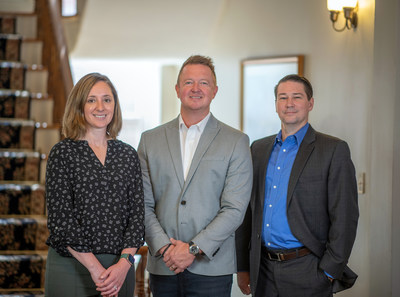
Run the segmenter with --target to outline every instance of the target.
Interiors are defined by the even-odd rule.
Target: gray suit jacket
[[[149,247],[149,255],[147,268],[150,273],[162,275],[174,275],[166,266],[162,259],[156,254],[159,249],[170,242],[170,237],[187,242],[192,241],[200,247],[206,255],[197,258],[188,269],[191,272],[203,275],[222,275],[231,274],[236,271],[235,236],[235,231],[242,221],[250,198],[252,183],[252,167],[248,136],[218,121],[211,115],[200,139],[191,164],[186,181],[184,181],[180,147],[179,124],[178,118],[154,129],[143,133],[138,149],[138,153],[141,161],[145,200],[145,239]]]
[[[347,143],[339,139],[317,132],[310,126],[300,147],[293,165],[289,181],[287,199],[287,213],[289,225],[294,236],[314,253],[320,260],[319,267],[334,277],[333,291],[336,292],[351,287],[358,276],[346,266],[355,238],[359,213],[357,198],[357,188],[354,168]],[[276,135],[272,135],[254,142],[251,147],[254,169],[253,187],[251,201],[242,226],[236,231],[237,237],[238,271],[250,271],[251,287],[254,291],[257,285],[260,262],[262,240],[261,240],[263,216],[266,170]]]

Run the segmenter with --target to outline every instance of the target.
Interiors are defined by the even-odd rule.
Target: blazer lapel
[[[183,188],[184,184],[183,167],[181,155],[180,141],[179,128],[179,121],[177,117],[170,125],[166,126],[165,130],[168,147],[173,163],[176,175],[179,182],[181,188]]]
[[[289,205],[293,195],[294,190],[300,175],[310,155],[314,149],[315,145],[314,146],[315,138],[315,131],[310,125],[306,134],[301,144],[294,162],[291,173],[288,186],[287,201],[287,205]]]
[[[259,182],[259,191],[258,196],[260,199],[259,204],[260,202],[261,211],[263,211],[264,207],[264,202],[266,182],[267,167],[269,162],[269,160],[273,147],[274,142],[276,135],[272,138],[269,138],[265,139],[264,143],[263,143],[261,148],[257,153],[256,159],[260,161],[260,163],[258,167],[258,172],[254,174],[257,174],[259,178],[258,184]]]
[[[209,119],[203,132],[200,138],[196,149],[185,181],[184,190],[186,189],[197,169],[200,163],[200,162],[208,148],[211,144],[213,140],[214,140],[220,129],[218,122],[215,117],[211,114]]]

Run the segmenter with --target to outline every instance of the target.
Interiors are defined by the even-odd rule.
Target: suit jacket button
[[[186,205],[186,201],[184,199],[182,202],[181,200],[181,205]]]
[[[257,239],[260,239],[260,234],[257,234]]]

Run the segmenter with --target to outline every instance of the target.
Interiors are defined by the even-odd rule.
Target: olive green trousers
[[[45,278],[45,296],[50,297],[89,297],[100,296],[100,292],[96,290],[96,286],[93,281],[88,270],[78,261],[72,257],[64,257],[59,255],[54,249],[50,247],[48,253]],[[134,297],[135,281],[135,267],[132,266],[127,275],[123,285],[118,293],[118,297]],[[96,257],[99,261],[106,269],[117,262],[119,259],[119,255],[103,254],[97,254]]]

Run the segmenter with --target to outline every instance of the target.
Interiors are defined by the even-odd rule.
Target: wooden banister
[[[147,246],[143,246],[139,249],[138,254],[142,256],[141,257],[136,270],[136,281],[135,292],[134,296],[137,297],[147,297],[151,296],[149,284],[149,280],[148,275],[146,272],[147,258],[148,247]]]
[[[36,0],[36,12],[38,16],[38,38],[43,41],[42,63],[47,67],[49,72],[48,85],[48,93],[52,95],[54,99],[53,120],[54,123],[61,123],[68,95],[73,86],[72,76],[69,61],[68,51],[61,17],[60,0]]]

